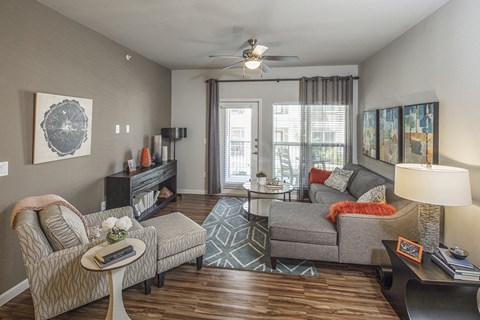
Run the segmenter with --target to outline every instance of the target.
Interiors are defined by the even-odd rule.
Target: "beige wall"
[[[480,185],[480,125],[480,43],[479,39],[480,21],[480,0],[455,0],[448,3],[436,12],[361,64],[359,68],[359,106],[361,111],[370,109],[423,102],[438,101],[440,105],[439,146],[439,164],[457,166],[469,169],[474,203],[472,207],[446,208],[445,232],[444,237],[446,245],[458,245],[469,250],[474,261],[480,263]],[[376,171],[393,178],[394,166],[383,163],[361,155],[362,134],[360,130],[358,137],[359,162]],[[358,127],[362,127],[362,112],[359,112]]]
[[[76,23],[35,1],[15,0],[1,0],[0,8],[0,161],[9,161],[9,175],[0,179],[0,295],[26,278],[16,235],[9,227],[8,221],[13,204],[22,197],[50,193],[58,194],[64,197],[84,213],[90,213],[98,210],[104,197],[104,177],[121,170],[125,161],[132,156],[138,160],[139,151],[152,135],[161,133],[159,128],[170,125],[171,71],[134,53],[95,32]],[[32,165],[34,92],[45,92],[93,99],[92,155],[72,159]],[[122,130],[120,134],[114,134],[115,124],[121,124]],[[131,125],[131,133],[125,134],[125,124]],[[134,56],[129,62],[125,58],[126,52]]]
[[[206,165],[205,159],[206,147],[204,143],[206,136],[206,87],[205,80],[212,78],[223,80],[243,80],[243,74],[241,68],[222,71],[214,70],[172,70],[172,125],[180,127],[184,126],[188,128],[188,138],[177,143],[178,179],[178,186],[179,192],[188,193],[205,193],[205,181],[203,175]],[[259,168],[271,173],[272,120],[272,104],[277,103],[294,103],[299,101],[299,81],[288,81],[286,82],[271,82],[219,83],[219,99],[236,100],[260,99],[262,103],[259,113],[262,124],[260,128],[260,135],[263,141],[259,147],[264,159]],[[358,69],[356,65],[338,66],[286,67],[274,67],[271,72],[262,76],[266,79],[312,77],[312,76],[357,75]],[[259,72],[249,71],[246,79],[260,79]],[[354,81],[354,101],[357,101],[357,85]],[[357,104],[353,105],[356,113]],[[195,157],[188,157],[194,153]]]

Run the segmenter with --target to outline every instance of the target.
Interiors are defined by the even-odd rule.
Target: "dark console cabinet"
[[[136,218],[141,221],[145,219],[158,210],[162,208],[172,201],[176,199],[177,192],[176,183],[176,176],[177,168],[175,159],[157,164],[148,168],[137,168],[137,171],[131,173],[125,172],[121,172],[111,175],[106,178],[106,199],[107,209],[133,205],[133,198],[140,193],[144,192],[161,190],[164,187],[166,187],[174,194],[167,198],[159,198],[154,205],[143,212]]]

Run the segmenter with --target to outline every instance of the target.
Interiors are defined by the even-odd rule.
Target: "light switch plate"
[[[0,162],[0,176],[8,176],[8,161],[4,162]]]
[[[126,128],[126,133],[129,133],[130,131],[130,127],[127,123]]]
[[[115,130],[116,134],[120,133],[120,125],[116,125],[115,128]]]

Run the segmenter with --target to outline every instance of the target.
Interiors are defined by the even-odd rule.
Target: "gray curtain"
[[[221,193],[220,156],[219,115],[219,88],[217,80],[213,79],[207,80],[207,193],[210,195]]]
[[[309,78],[303,77],[300,81],[300,103],[302,106],[302,123],[306,123],[307,105],[346,105],[346,136],[345,161],[352,162],[353,126],[353,76],[340,77],[336,76],[332,77],[317,77]],[[306,132],[306,126],[302,126],[301,139],[301,150],[299,186],[299,197],[304,198],[304,188],[307,184],[308,172],[310,168],[305,168],[305,160],[308,146],[307,142],[308,132]]]

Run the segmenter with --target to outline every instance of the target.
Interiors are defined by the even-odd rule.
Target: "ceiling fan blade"
[[[300,58],[297,56],[268,56],[269,55],[261,57],[266,60],[275,61],[298,61]]]
[[[268,47],[260,45],[256,45],[253,51],[252,52],[253,55],[259,57],[267,50],[268,50]]]
[[[267,73],[273,70],[269,67],[269,66],[262,62],[261,67],[260,65],[261,70],[265,73]]]
[[[242,56],[225,55],[209,55],[209,58],[230,58],[241,59],[244,57]]]
[[[241,60],[243,61],[236,62],[225,67],[220,70],[225,70],[235,66],[235,65],[239,64],[244,63],[245,60]]]

